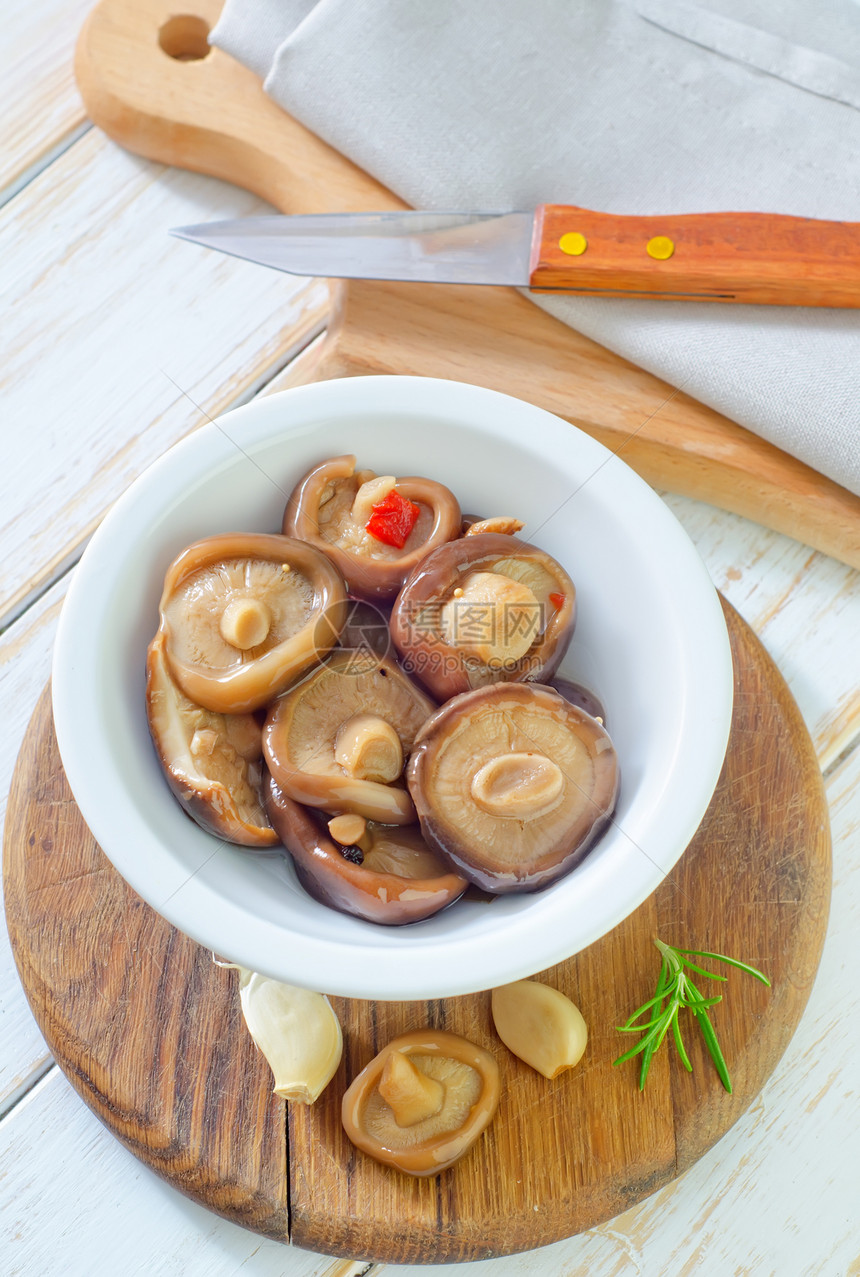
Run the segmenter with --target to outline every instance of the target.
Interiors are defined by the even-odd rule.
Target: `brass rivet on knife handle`
[[[536,211],[529,276],[531,289],[592,295],[834,307],[860,307],[860,223],[826,221],[769,213],[729,212],[656,216],[622,216],[572,206],[542,205]],[[561,240],[574,233],[587,240],[588,252],[575,260]]]

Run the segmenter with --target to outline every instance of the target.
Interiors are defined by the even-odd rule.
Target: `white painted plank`
[[[778,666],[800,708],[810,732],[824,771],[860,732],[860,573],[777,533],[762,528],[742,518],[680,496],[662,495],[694,541],[717,587],[754,630]]]
[[[860,916],[860,746],[832,774],[828,787],[834,822],[834,886],[829,929],[819,970],[806,1011],[788,1050],[758,1099],[713,1150],[679,1180],[606,1224],[570,1240],[519,1256],[458,1266],[461,1277],[521,1277],[561,1273],[576,1277],[619,1277],[623,1274],[667,1274],[673,1277],[835,1277],[857,1272],[860,1121],[860,988],[855,980],[857,920]],[[385,1266],[380,1277],[426,1277],[452,1271],[451,1266]]]
[[[87,127],[85,111],[74,82],[73,58],[78,32],[94,0],[8,0],[3,9],[3,38],[0,42],[0,82],[3,86],[3,109],[0,113],[0,204],[10,197]]]
[[[8,794],[16,759],[37,699],[49,678],[52,646],[61,604],[69,582],[64,578],[21,618],[0,636],[0,718],[4,725],[0,737],[0,830],[4,824]],[[3,917],[0,927],[0,1106],[1,1115],[50,1063],[50,1055],[30,1010],[17,974]]]
[[[142,1165],[115,1140],[84,1105],[56,1067],[0,1124],[0,1268],[6,1277],[98,1277],[122,1273],[124,1277],[230,1277],[241,1272],[246,1277],[357,1277],[366,1270],[366,1264],[343,1264],[259,1236],[226,1221],[185,1198]]]
[[[3,402],[4,469],[0,483],[0,537],[4,545],[4,569],[0,586],[0,619],[22,605],[37,584],[69,560],[70,553],[131,481],[166,448],[206,418],[252,395],[320,326],[328,304],[328,291],[320,281],[295,280],[170,238],[170,226],[212,218],[243,216],[269,206],[228,184],[151,164],[122,151],[93,129],[0,212],[0,258],[5,264],[5,304],[0,313],[0,392]]]

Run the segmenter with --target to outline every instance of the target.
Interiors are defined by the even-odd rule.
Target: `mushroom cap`
[[[347,1136],[354,1145],[377,1160],[418,1177],[435,1175],[453,1164],[467,1152],[495,1116],[501,1094],[498,1064],[491,1054],[470,1041],[448,1032],[425,1029],[405,1034],[389,1042],[352,1082],[342,1100],[342,1121]],[[378,1090],[388,1058],[396,1051],[404,1055],[427,1076],[441,1083],[444,1093],[441,1111],[411,1125],[399,1127],[391,1109]]]
[[[224,715],[207,710],[189,701],[172,677],[165,655],[166,636],[160,631],[148,648],[146,702],[150,732],[170,788],[191,817],[204,828],[229,841],[253,848],[268,848],[277,844],[278,838],[265,813],[261,793],[261,729],[253,715]]]
[[[160,607],[161,628],[166,637],[166,654],[174,678],[191,700],[215,712],[242,713],[263,707],[330,651],[346,618],[347,600],[343,579],[327,557],[310,545],[278,535],[235,533],[210,537],[190,545],[167,570]]]
[[[376,716],[394,730],[407,757],[419,730],[437,707],[397,666],[367,650],[335,650],[324,664],[271,705],[263,731],[263,746],[267,764],[280,789],[291,799],[336,814],[354,812],[381,823],[410,824],[416,819],[413,803],[400,776],[387,784],[353,774],[337,760],[338,737],[344,725],[360,715]]]
[[[495,894],[538,890],[574,868],[609,822],[617,799],[619,778],[616,752],[603,726],[547,686],[500,683],[455,697],[433,715],[417,737],[407,769],[407,781],[426,841],[477,886]]]
[[[294,863],[299,880],[310,895],[322,903],[367,921],[384,925],[400,925],[418,921],[442,910],[461,896],[468,885],[464,876],[452,872],[448,864],[426,846],[417,826],[389,826],[371,823],[365,828],[369,847],[360,864],[348,859],[316,813],[288,798],[270,775],[263,783],[267,814]]]
[[[447,487],[433,480],[412,476],[396,479],[396,491],[419,507],[419,517],[402,549],[385,544],[366,532],[364,516],[359,521],[352,516],[353,503],[361,484],[375,478],[372,471],[355,472],[356,458],[352,454],[326,460],[313,468],[296,485],[287,503],[283,523],[283,534],[306,541],[324,551],[337,566],[354,594],[371,602],[394,598],[406,578],[420,560],[434,547],[459,536],[461,518],[458,500]]]
[[[598,719],[605,728],[607,724],[606,713],[603,705],[595,693],[584,685],[562,677],[555,676],[549,682],[548,686],[559,693],[564,699],[577,706],[592,717]]]
[[[574,630],[576,608],[574,584],[562,566],[546,552],[507,533],[470,533],[429,553],[408,577],[395,603],[390,622],[392,639],[408,672],[414,675],[438,701],[496,682],[546,682],[552,677],[567,650]],[[516,659],[489,663],[481,653],[490,638],[489,650],[498,653],[507,633],[515,645]]]

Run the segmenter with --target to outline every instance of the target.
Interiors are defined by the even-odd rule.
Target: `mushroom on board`
[[[401,776],[417,732],[436,707],[397,666],[368,650],[335,650],[325,663],[271,705],[263,731],[263,746],[268,768],[282,792],[296,801],[334,814],[353,813],[387,824],[408,824],[416,822],[414,806]]]
[[[146,707],[150,732],[170,788],[188,814],[204,828],[222,838],[252,848],[268,848],[277,844],[278,838],[265,813],[261,793],[262,758],[261,729],[253,714],[225,715],[207,710],[189,700],[173,680],[165,656],[165,634],[158,632],[147,653]]]
[[[490,532],[469,533],[436,549],[422,560],[406,581],[393,607],[390,633],[404,665],[439,702],[474,688],[500,681],[548,681],[563,658],[572,637],[575,620],[575,586],[565,570],[550,554],[508,533]]]
[[[370,822],[355,814],[345,814],[329,819],[285,796],[270,775],[263,784],[267,814],[292,859],[300,882],[312,897],[331,907],[364,920],[383,925],[403,925],[431,916],[458,899],[468,887],[467,880],[427,847],[417,826],[393,826]]]
[[[372,602],[393,598],[416,563],[435,547],[460,535],[461,516],[458,501],[449,489],[434,480],[412,476],[398,479],[391,475],[378,476],[371,470],[356,471],[356,456],[346,455],[323,461],[301,479],[288,499],[283,522],[283,533],[317,546],[332,558],[354,594]]]
[[[618,767],[615,749],[605,729],[593,718],[549,688],[534,684],[500,683],[455,697],[429,719],[416,740],[407,771],[407,781],[426,841],[478,887],[496,894],[538,890],[553,882],[578,864],[612,817],[618,793]]]
[[[356,1147],[379,1161],[416,1177],[432,1176],[451,1166],[468,1151],[493,1119],[500,1099],[499,1069],[495,1057],[477,1045],[451,1033],[427,1029],[405,1034],[391,1041],[352,1082],[342,1100],[342,1122],[348,1138]]]
[[[278,535],[238,533],[209,537],[190,546],[173,562],[166,574],[160,609],[166,656],[175,680],[191,700],[217,713],[244,713],[263,707],[323,657],[335,643],[346,618],[347,600],[345,585],[335,566],[313,546]]]

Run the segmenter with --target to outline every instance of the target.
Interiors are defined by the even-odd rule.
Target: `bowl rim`
[[[717,593],[699,553],[673,513],[648,484],[613,453],[562,418],[522,399],[468,383],[424,377],[384,375],[315,382],[258,398],[201,426],[153,462],[116,501],[91,539],[74,574],[60,617],[53,658],[52,699],[58,748],[72,793],[92,834],[124,880],[172,925],[215,953],[274,978],[348,997],[398,1001],[471,994],[532,975],[585,949],[617,925],[649,897],[682,856],[708,808],[722,768],[731,725],[733,669],[728,633]],[[186,883],[162,901],[153,881],[162,869],[169,881],[169,852],[156,847],[153,862],[124,851],[131,841],[116,837],[116,807],[105,799],[98,768],[110,765],[105,740],[97,739],[87,751],[80,750],[81,729],[96,722],[92,696],[75,660],[77,647],[92,628],[92,599],[100,599],[99,575],[112,560],[111,545],[117,530],[147,509],[153,496],[173,487],[181,470],[203,457],[210,472],[213,457],[233,455],[231,436],[223,424],[242,428],[242,452],[286,440],[305,426],[309,412],[330,418],[372,408],[472,421],[492,418],[493,428],[511,443],[540,440],[540,451],[564,442],[597,471],[609,469],[627,508],[646,511],[650,536],[683,580],[687,610],[696,617],[697,642],[685,645],[685,718],[708,725],[708,766],[695,769],[664,816],[667,853],[658,863],[646,855],[633,859],[623,883],[613,882],[615,908],[595,914],[573,945],[566,936],[564,895],[550,888],[538,894],[543,907],[531,914],[505,915],[503,945],[491,945],[479,936],[445,936],[446,979],[428,984],[425,947],[410,928],[384,928],[365,923],[372,931],[410,936],[409,944],[394,946],[388,934],[361,945],[359,958],[352,944],[302,933],[284,962],[285,928],[255,916],[198,876],[189,894]],[[273,430],[286,396],[294,411]],[[520,957],[522,940],[527,940],[528,960]],[[371,992],[367,972],[377,972]]]

